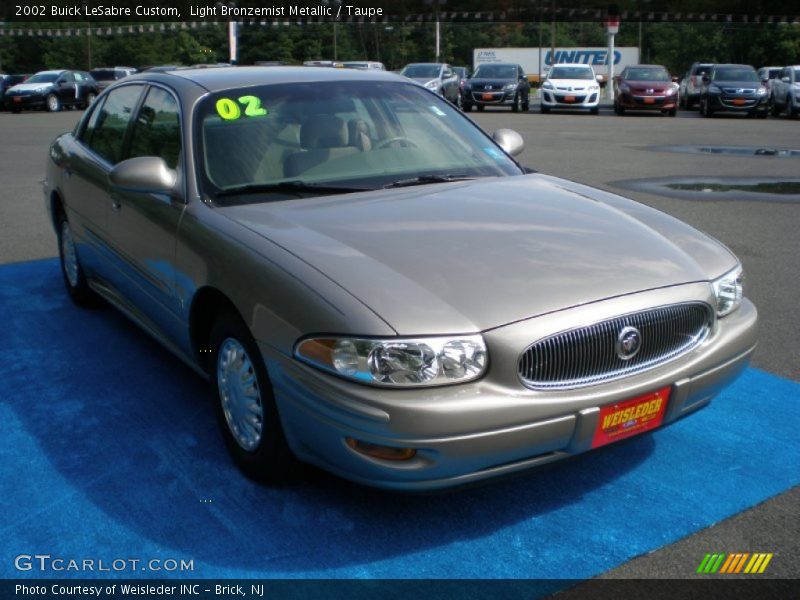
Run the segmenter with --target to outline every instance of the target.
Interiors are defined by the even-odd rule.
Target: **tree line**
[[[95,24],[95,34],[65,37],[0,36],[0,72],[30,73],[49,68],[68,68],[83,69],[121,65],[139,67],[162,64],[185,64],[228,62],[227,27],[225,23],[208,23],[206,27],[127,34],[97,35],[97,28],[118,27],[119,23]],[[283,25],[245,25],[239,31],[239,64],[252,64],[258,61],[280,61],[298,65],[306,60],[379,60],[390,69],[398,69],[410,62],[427,62],[435,59],[435,31],[433,23],[395,23],[389,24],[319,23]],[[745,63],[756,66],[800,64],[800,26],[787,24],[701,23],[645,23],[641,24],[642,62],[664,64],[673,74],[680,75],[696,60]],[[471,65],[475,47],[550,47],[554,40],[556,46],[606,46],[604,27],[598,22],[452,23],[441,23],[441,60],[456,65]],[[623,22],[616,38],[616,46],[639,46],[640,27],[638,22]],[[35,28],[78,28],[86,24],[67,22],[35,24]]]

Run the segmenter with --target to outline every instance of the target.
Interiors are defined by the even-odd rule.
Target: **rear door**
[[[111,209],[111,197],[107,173],[122,159],[124,143],[129,125],[144,88],[141,84],[120,87],[108,94],[102,103],[94,107],[70,147],[60,184],[70,221],[78,242],[81,262],[90,273],[106,278],[110,277],[114,258],[109,245],[108,217]]]

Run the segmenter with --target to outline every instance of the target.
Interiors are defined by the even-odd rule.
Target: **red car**
[[[626,110],[656,110],[673,117],[676,115],[679,99],[679,87],[675,78],[671,77],[666,68],[659,65],[631,65],[626,67],[619,76],[614,78],[614,107],[616,114],[623,115]]]

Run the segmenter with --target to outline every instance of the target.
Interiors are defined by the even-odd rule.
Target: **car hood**
[[[662,81],[620,80],[620,85],[626,85],[633,89],[654,89],[658,91],[668,90],[673,87],[673,83],[670,81]]]
[[[558,88],[568,87],[579,88],[586,88],[594,85],[598,85],[598,81],[591,79],[576,79],[572,80],[568,79],[548,79],[548,81]]]
[[[483,89],[487,85],[491,85],[493,89],[500,89],[504,86],[510,83],[516,84],[517,80],[513,78],[509,79],[495,78],[473,78],[468,81],[468,84],[475,88]]]
[[[711,84],[715,85],[721,88],[732,88],[757,89],[764,86],[760,82],[748,81],[712,81]]]
[[[12,92],[31,91],[43,88],[51,87],[53,83],[23,83],[12,86],[6,92]]]
[[[427,78],[423,77],[425,78],[408,78],[422,85],[425,85],[431,82],[439,82],[438,78]]]
[[[709,279],[721,275],[736,264],[735,258],[719,243],[675,219],[625,198],[541,174],[420,186],[393,190],[244,205],[220,209],[224,214],[304,260],[351,293],[403,335],[460,333],[482,331],[545,313],[634,292]]]

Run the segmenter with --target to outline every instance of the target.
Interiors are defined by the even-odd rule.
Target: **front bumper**
[[[572,92],[557,90],[550,90],[542,88],[541,93],[541,104],[549,108],[560,109],[591,109],[599,106],[599,90],[589,92],[587,91],[580,91]]]
[[[4,105],[7,110],[29,109],[42,108],[46,107],[46,96],[42,95],[6,95],[4,98]]]
[[[603,319],[630,311],[632,301],[645,307],[700,298],[707,284],[693,284],[653,291],[567,310],[484,332],[490,355],[490,370],[482,380],[468,384],[412,390],[389,390],[359,385],[328,375],[279,353],[266,344],[259,343],[269,371],[287,439],[298,458],[356,482],[389,489],[426,490],[453,487],[546,464],[591,450],[601,408],[668,386],[671,390],[663,424],[668,424],[704,406],[745,369],[756,346],[757,311],[747,299],[735,313],[717,321],[709,337],[691,352],[656,368],[615,381],[569,390],[534,391],[523,386],[516,373],[519,354],[530,342],[588,319]],[[347,436],[373,444],[417,449],[416,457],[405,461],[390,461],[366,457],[345,444]]]
[[[513,105],[514,99],[517,93],[516,89],[509,91],[502,90],[496,91],[464,91],[462,94],[462,105],[482,105],[486,106]]]
[[[708,94],[708,104],[711,110],[717,112],[743,112],[747,113],[764,112],[768,111],[768,99],[767,95],[761,96],[733,96],[721,94]]]
[[[642,96],[625,93],[621,93],[618,98],[618,102],[621,107],[631,110],[644,110],[667,111],[677,108],[678,100],[677,94],[670,95],[646,96]]]

